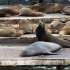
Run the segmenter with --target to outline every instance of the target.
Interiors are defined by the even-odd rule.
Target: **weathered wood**
[[[18,16],[6,17],[0,17],[0,20],[8,20],[21,19],[38,19],[49,18],[53,18],[51,19],[56,18],[70,18],[70,16],[57,13],[53,14],[45,14],[45,16],[37,17],[28,17],[22,16],[24,17],[19,16],[18,18]]]
[[[36,35],[34,34],[26,34],[24,35],[23,35],[19,37],[0,37],[0,43],[32,43],[37,41]],[[59,38],[65,39],[70,41],[70,35],[62,35],[64,36],[57,34],[51,34]]]
[[[24,35],[23,35],[19,37],[0,37],[0,43],[32,43],[36,41],[37,41],[35,34],[26,34]]]
[[[4,47],[0,46],[0,66],[8,66],[12,65],[10,66],[24,65],[69,65],[70,63],[70,48],[63,50],[65,51],[56,52],[60,54],[56,55],[49,55],[41,56],[27,57],[20,57],[19,55],[21,51],[22,50],[26,48],[21,46],[20,47],[18,46],[19,47],[15,46],[17,47],[12,46],[14,47],[2,46]]]

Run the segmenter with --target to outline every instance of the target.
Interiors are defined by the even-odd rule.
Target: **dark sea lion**
[[[70,15],[70,6],[67,6],[63,8],[61,12],[63,13],[61,14],[65,14]]]
[[[55,43],[47,42],[39,41],[34,43],[33,43],[30,45],[25,49],[21,51],[20,56],[23,56],[21,57],[26,56],[30,56],[43,55],[52,55],[50,54],[54,55],[58,53],[52,53],[60,50],[63,50],[63,48],[59,45]]]
[[[39,25],[36,29],[36,36],[38,40],[39,41],[52,42],[56,43],[62,46],[63,47],[70,48],[70,42],[68,41],[57,38],[54,36],[48,33],[45,29],[45,23],[41,22],[40,23]]]
[[[19,13],[19,11],[15,9],[3,8],[5,9],[0,9],[0,17],[6,17],[16,15],[20,14]]]

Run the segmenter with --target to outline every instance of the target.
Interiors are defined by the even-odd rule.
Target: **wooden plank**
[[[20,43],[32,43],[37,41],[36,35],[34,34],[27,34],[23,35],[19,37],[0,37],[0,43],[17,43],[15,44]],[[57,34],[51,34],[59,38],[65,39],[70,41],[70,35],[62,35],[64,36]]]
[[[45,16],[37,17],[29,17],[21,16],[23,17],[19,16],[20,17],[16,16],[6,17],[0,17],[0,20],[8,20],[21,19],[37,19],[48,18],[70,18],[70,16],[57,13],[53,14],[45,14]],[[53,16],[54,16],[55,17],[53,17]]]
[[[66,49],[68,48],[65,48],[64,51],[56,52],[60,54],[56,55],[49,55],[41,56],[27,57],[20,57],[19,55],[22,50],[26,48],[24,47],[19,47],[21,46],[17,47],[18,46],[14,47],[15,46],[11,47],[6,46],[4,47],[5,46],[1,47],[0,45],[0,66],[8,66],[12,65],[10,66],[24,65],[66,65],[70,64],[70,48]]]

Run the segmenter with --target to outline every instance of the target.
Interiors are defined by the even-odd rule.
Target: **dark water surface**
[[[70,66],[59,66],[61,67],[55,66],[0,66],[0,70],[70,70]]]
[[[31,44],[29,43],[22,43],[24,44],[20,43],[15,44],[17,43],[13,44],[14,43],[0,43],[0,47],[3,46],[3,47],[6,46],[10,47],[19,46],[19,47],[24,46],[29,46]]]

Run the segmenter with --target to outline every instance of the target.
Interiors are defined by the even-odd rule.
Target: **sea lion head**
[[[35,31],[37,39],[39,40],[37,41],[41,41],[41,39],[43,35],[42,34],[46,33],[45,30],[45,23],[44,23],[40,21],[39,24],[39,25],[36,29]]]
[[[27,49],[23,50],[20,54],[21,57],[32,56],[35,54],[35,51],[30,49]]]
[[[36,28],[36,32],[40,32],[45,29],[45,23],[44,23],[40,21],[39,24],[40,25]]]

